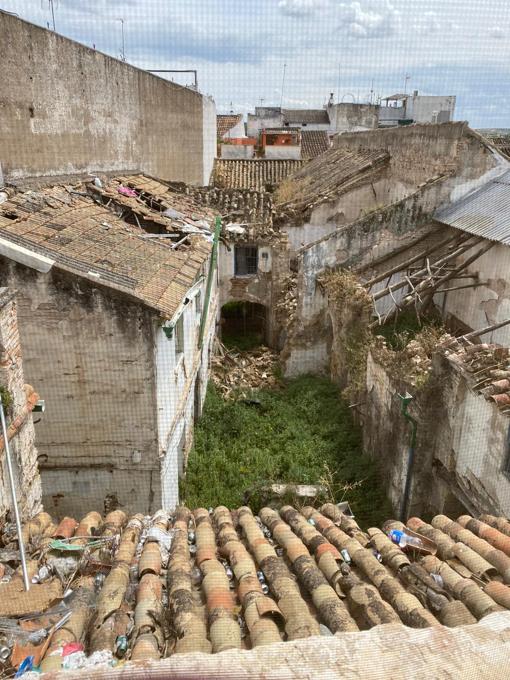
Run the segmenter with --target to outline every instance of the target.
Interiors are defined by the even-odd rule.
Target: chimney
[[[418,95],[418,90],[414,90],[413,93],[413,97],[417,97]]]

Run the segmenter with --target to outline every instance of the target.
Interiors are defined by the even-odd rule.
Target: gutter
[[[409,405],[413,398],[408,392],[404,395],[397,394],[402,401],[402,413],[405,419],[411,423],[411,440],[409,446],[408,453],[406,477],[400,517],[401,521],[405,523],[407,521],[408,515],[411,488],[415,454],[416,440],[416,436],[418,421],[409,414],[408,409]]]

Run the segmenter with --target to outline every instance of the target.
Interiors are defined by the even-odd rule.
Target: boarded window
[[[240,276],[253,275],[257,273],[258,250],[256,246],[235,246],[235,265],[234,272],[235,276]]]
[[[176,323],[175,328],[175,355],[178,359],[184,351],[184,329],[183,316],[181,315]]]

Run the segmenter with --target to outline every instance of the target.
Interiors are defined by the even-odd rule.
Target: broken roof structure
[[[388,166],[390,159],[390,154],[383,150],[367,150],[361,149],[354,151],[343,149],[330,149],[313,160],[291,176],[279,187],[275,199],[277,208],[280,212],[303,213],[320,204],[337,198],[344,193],[356,187],[372,181],[381,175]]]
[[[210,222],[213,214],[206,209],[189,214],[190,205],[197,211],[197,206],[190,198],[169,191],[168,187],[142,176],[116,178],[101,188],[91,184],[96,201],[82,187],[58,186],[14,194],[0,205],[0,253],[5,256],[44,272],[55,267],[124,293],[141,301],[167,318],[171,318],[195,280],[210,251]],[[171,232],[177,240],[172,246],[144,230],[125,221],[131,214],[157,225],[162,233]],[[145,205],[147,201],[157,201],[159,215]],[[111,202],[120,209],[120,217],[113,212]]]
[[[147,663],[176,655],[185,665],[189,654],[201,653],[202,671],[208,671],[208,655],[247,650],[299,641],[306,649],[306,639],[325,634],[356,635],[392,623],[393,644],[410,629],[437,629],[443,638],[451,627],[468,626],[510,608],[510,524],[507,519],[485,515],[478,520],[466,515],[454,521],[440,514],[428,524],[414,517],[405,524],[391,520],[378,529],[361,530],[354,518],[328,502],[319,510],[305,506],[300,512],[287,505],[277,511],[264,507],[256,517],[247,506],[232,512],[221,506],[213,510],[177,508],[173,515],[160,511],[150,518],[138,515],[129,518],[119,509],[105,516],[91,511],[80,522],[68,517],[57,523],[43,511],[24,526],[23,535],[30,556],[29,567],[33,583],[29,595],[22,593],[16,537],[10,525],[3,527],[1,559],[5,577],[0,587],[0,616],[7,617],[14,643],[7,662],[16,668],[29,652],[43,672],[83,666],[87,657],[96,654],[111,667],[122,657],[130,662],[122,671],[148,669]],[[46,635],[34,641],[27,632],[36,626],[46,629]],[[333,637],[325,638],[324,649],[335,643]]]
[[[217,187],[233,189],[249,189],[257,191],[265,191],[270,190],[295,171],[302,167],[304,161],[289,159],[259,159],[249,160],[227,159],[216,159],[213,171],[212,182]]]

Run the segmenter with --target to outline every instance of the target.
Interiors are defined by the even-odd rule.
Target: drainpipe
[[[220,217],[216,217],[214,237],[210,264],[207,281],[204,305],[200,325],[198,346],[201,350],[203,343],[203,338],[207,319],[211,293],[214,274],[217,262],[218,244],[221,232],[222,225]]]
[[[407,519],[411,488],[415,453],[417,427],[418,423],[416,419],[411,416],[408,411],[408,407],[413,398],[407,391],[405,395],[398,394],[398,396],[402,401],[402,413],[406,420],[411,423],[411,439],[408,451],[408,455],[406,477],[400,516],[400,520],[405,523]]]

